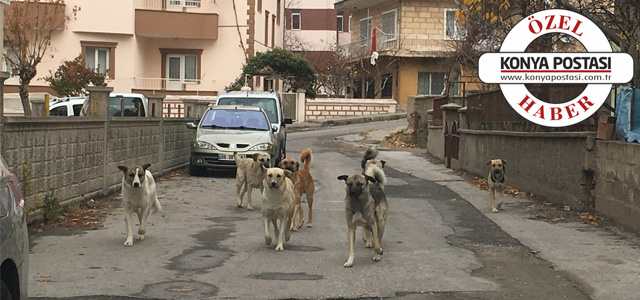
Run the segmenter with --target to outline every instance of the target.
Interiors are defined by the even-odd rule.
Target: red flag
[[[376,32],[375,28],[372,29],[371,38],[371,47],[370,52],[372,53],[376,51],[377,51],[377,41]]]

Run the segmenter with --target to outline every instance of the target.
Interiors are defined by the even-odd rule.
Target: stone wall
[[[587,179],[585,170],[589,169],[586,159],[589,151],[588,140],[594,133],[582,133],[560,132],[553,133],[535,132],[518,132],[460,129],[460,150],[459,154],[461,168],[469,173],[480,176],[487,176],[489,170],[486,164],[488,160],[498,158],[507,160],[506,171],[507,182],[535,195],[542,196],[547,200],[559,204],[568,205],[573,209],[587,209],[593,206],[589,191],[585,188]]]
[[[2,126],[2,142],[0,146],[3,157],[20,178],[25,188],[26,205],[28,209],[38,208],[46,193],[53,192],[59,201],[82,199],[103,194],[118,188],[122,175],[116,166],[152,163],[151,171],[157,174],[188,163],[190,147],[195,131],[187,129],[184,124],[187,120],[175,120],[118,118],[110,121],[83,119],[50,119],[8,119]]]
[[[397,102],[392,99],[366,99],[318,98],[316,99],[307,99],[305,106],[305,120],[311,121],[318,120],[336,119],[340,118],[371,115],[373,114],[394,113],[397,111]]]
[[[596,171],[595,176],[595,207],[596,211],[608,217],[616,223],[640,233],[640,145],[627,143],[616,141],[597,141],[594,162]]]

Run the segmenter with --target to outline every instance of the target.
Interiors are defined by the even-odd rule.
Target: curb
[[[387,121],[403,119],[407,117],[407,113],[392,113],[388,114],[381,114],[365,116],[361,117],[349,118],[344,118],[327,120],[319,121],[312,121],[301,123],[298,125],[288,126],[288,132],[298,132],[311,130],[319,128],[337,126],[343,126],[347,125],[365,123],[372,122]]]

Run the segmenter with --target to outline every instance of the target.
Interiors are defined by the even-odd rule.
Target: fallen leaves
[[[578,215],[580,219],[581,220],[586,224],[597,225],[601,224],[602,220],[602,218],[592,214],[593,213],[587,212],[583,212]]]
[[[385,137],[383,141],[383,146],[391,148],[416,148],[415,138],[413,134],[408,133],[408,129],[404,129],[395,132]]]

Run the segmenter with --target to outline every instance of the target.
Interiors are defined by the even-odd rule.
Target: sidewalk
[[[291,125],[287,126],[289,132],[297,132],[311,130],[323,127],[335,126],[339,126],[371,122],[384,121],[397,120],[402,119],[406,119],[406,113],[390,113],[388,114],[380,114],[364,116],[342,118],[326,120],[316,121],[308,121],[300,123],[295,123]]]
[[[593,299],[610,300],[637,299],[635,295],[640,295],[640,240],[635,237],[627,237],[606,228],[574,221],[548,222],[537,218],[530,209],[535,205],[531,200],[517,198],[507,195],[499,195],[498,199],[504,203],[504,210],[497,214],[490,213],[487,207],[488,191],[481,190],[443,165],[430,162],[424,153],[425,149],[419,149],[410,153],[403,151],[381,151],[380,158],[386,160],[388,167],[449,188],[471,204],[510,235],[529,248],[532,254],[551,263],[556,270],[564,271],[577,283],[587,288],[587,292]],[[376,137],[383,136],[380,132],[374,136],[370,134],[360,140],[371,142]],[[356,142],[347,136],[340,139],[347,142]]]

